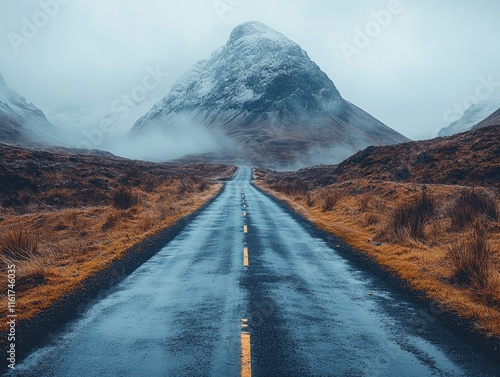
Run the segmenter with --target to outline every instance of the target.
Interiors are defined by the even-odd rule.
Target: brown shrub
[[[451,219],[451,228],[455,231],[461,231],[472,225],[479,217],[483,217],[487,220],[491,220],[498,221],[498,214],[495,203],[492,199],[485,195],[474,190],[468,190],[462,192],[449,210],[449,215]]]
[[[209,187],[208,183],[206,181],[202,180],[198,185],[198,190],[199,192],[203,192],[207,190]]]
[[[30,260],[39,253],[39,243],[38,236],[31,232],[24,230],[9,230],[0,239],[0,255],[8,260],[17,261]]]
[[[404,203],[395,208],[389,220],[388,229],[390,235],[391,233],[394,239],[403,239],[407,237],[417,240],[422,240],[425,238],[424,231],[426,225],[435,212],[435,202],[432,196],[428,195],[425,188],[416,197],[409,202]]]
[[[322,211],[325,212],[332,210],[341,198],[342,196],[341,192],[338,190],[332,190],[326,189],[321,192],[318,197],[317,201]]]
[[[380,219],[377,215],[372,213],[367,213],[364,219],[364,226],[370,226],[375,225],[379,223]]]
[[[39,256],[33,256],[30,260],[21,261],[17,267],[16,286],[16,290],[18,293],[26,291],[35,286],[47,283],[50,277],[54,276],[56,270],[51,266],[46,258]]]
[[[437,246],[443,243],[443,237],[448,233],[445,229],[447,228],[444,221],[442,220],[435,220],[427,227],[426,232],[427,239],[430,244],[430,245]]]
[[[113,196],[113,207],[118,209],[125,210],[130,208],[137,204],[138,200],[137,196],[133,194],[132,190],[129,189],[123,186],[120,186],[114,191]]]
[[[490,278],[490,269],[491,251],[487,242],[485,233],[482,228],[475,226],[472,232],[466,241],[462,242],[456,242],[449,248],[448,255],[452,263],[453,275],[454,281],[461,285],[470,286],[479,289],[488,287]]]
[[[489,306],[500,306],[500,281],[497,276],[490,274],[488,279],[486,285],[480,289],[476,289],[476,293],[480,300]]]
[[[311,192],[307,192],[306,197],[306,205],[309,207],[313,207],[315,203],[315,201],[311,194],[309,193]]]

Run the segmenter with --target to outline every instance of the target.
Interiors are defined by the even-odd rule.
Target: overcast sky
[[[0,70],[9,86],[43,109],[61,103],[99,106],[131,90],[147,76],[149,69],[161,69],[160,84],[153,96],[165,96],[174,80],[199,60],[207,58],[216,49],[225,44],[232,29],[244,21],[257,20],[268,24],[299,44],[333,81],[343,96],[398,131],[413,139],[431,137],[433,131],[447,125],[445,118],[449,120],[461,114],[452,105],[463,104],[471,96],[497,96],[500,91],[500,2],[496,0],[363,0],[349,1],[341,0],[178,0],[174,1],[156,0],[0,0]],[[359,31],[370,35],[361,37]]]

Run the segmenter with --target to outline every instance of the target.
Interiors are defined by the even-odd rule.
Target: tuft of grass
[[[38,236],[31,232],[24,230],[9,230],[0,239],[0,254],[2,258],[13,261],[19,261],[30,260],[39,253],[39,243]]]
[[[208,183],[206,181],[202,180],[202,181],[198,183],[198,192],[202,192],[206,191],[209,187]]]
[[[315,205],[315,201],[313,197],[310,193],[311,192],[307,192],[306,195],[306,205],[309,207],[313,207]]]
[[[389,220],[388,227],[389,234],[393,235],[393,239],[400,240],[409,237],[415,240],[423,240],[425,237],[424,231],[426,225],[435,212],[435,202],[432,196],[428,195],[425,186],[420,193],[410,201],[402,204],[395,208]]]
[[[120,186],[114,191],[113,196],[113,207],[122,210],[126,210],[132,207],[138,203],[138,199],[136,195],[133,194],[132,190],[127,188],[123,186]]]
[[[483,193],[480,193],[473,189],[471,190],[463,191],[458,197],[449,211],[449,215],[451,219],[451,229],[454,231],[461,231],[472,225],[477,220],[481,217],[483,217],[488,220],[498,221],[498,214],[495,203],[494,201]]]
[[[16,289],[18,293],[24,292],[34,287],[48,283],[51,277],[56,276],[56,269],[52,267],[47,259],[41,256],[31,256],[33,257],[29,260],[20,261],[17,269],[18,271],[16,283]]]
[[[369,194],[364,194],[359,197],[359,204],[358,208],[361,213],[368,211],[370,203],[372,200],[372,196]]]
[[[378,224],[380,221],[380,217],[373,213],[369,213],[365,215],[365,218],[363,224],[365,226],[370,226]]]
[[[337,190],[326,189],[326,190],[321,191],[318,197],[317,201],[320,207],[323,212],[331,211],[335,206],[341,198],[342,196],[341,191]]]
[[[489,286],[491,277],[490,264],[492,254],[487,241],[484,229],[476,225],[467,239],[462,242],[457,241],[448,249],[448,255],[452,263],[453,279],[455,282],[463,286],[472,287],[476,289],[483,289]]]

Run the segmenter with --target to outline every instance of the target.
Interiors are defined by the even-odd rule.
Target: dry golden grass
[[[179,218],[195,211],[215,195],[221,188],[221,184],[212,184],[203,191],[179,193],[176,186],[163,186],[151,193],[138,190],[136,194],[141,198],[141,205],[137,205],[125,210],[109,206],[77,209],[67,209],[54,212],[5,217],[2,223],[2,229],[6,235],[0,243],[4,264],[14,262],[17,267],[17,279],[16,292],[18,296],[17,311],[21,320],[31,317],[68,293],[78,288],[78,284],[113,261],[122,257],[128,248],[161,230],[174,224]],[[7,238],[19,234],[31,243],[36,242],[36,253],[29,251],[30,255],[4,252]],[[0,285],[6,286],[5,278],[0,276]],[[5,308],[0,308],[0,313],[4,314]],[[15,229],[24,229],[21,234]],[[32,239],[36,233],[37,240]]]
[[[427,185],[425,189],[426,198],[422,198],[423,186],[418,184],[360,180],[341,182],[314,191],[308,190],[306,185],[288,181],[286,185],[266,176],[257,170],[257,185],[272,195],[288,203],[295,211],[304,215],[321,228],[338,236],[357,249],[410,283],[415,290],[424,291],[429,298],[465,318],[474,320],[477,330],[489,336],[500,336],[500,227],[494,207],[499,208],[499,197],[496,189],[476,189],[487,210],[469,214],[466,220],[472,224],[479,222],[483,230],[479,233],[467,225],[464,229],[456,229],[454,210],[463,206],[463,197],[470,196],[470,189],[458,186],[436,185]],[[473,257],[459,262],[465,264],[465,274],[457,268],[456,249],[463,255],[477,254]],[[474,262],[483,269],[478,277],[466,270]],[[333,206],[325,205],[330,195],[337,198]],[[406,226],[400,226],[399,221],[407,221]],[[411,217],[417,211],[416,218]]]
[[[170,226],[182,217],[194,212],[217,194],[222,186],[217,180],[231,176],[235,171],[235,167],[195,164],[188,165],[160,164],[125,160],[106,156],[86,156],[63,153],[32,152],[0,145],[0,151],[5,159],[0,167],[0,268],[5,271],[8,264],[16,264],[16,313],[20,321],[30,318],[47,308],[67,294],[74,292],[85,279],[108,266],[112,261],[122,258],[130,247]],[[6,274],[0,274],[0,286],[7,287]],[[5,316],[7,307],[0,308],[0,316]],[[2,322],[0,330],[7,329]]]

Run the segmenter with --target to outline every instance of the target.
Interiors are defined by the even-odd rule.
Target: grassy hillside
[[[161,230],[172,225],[181,217],[195,211],[215,195],[222,186],[216,180],[234,175],[235,168],[221,165],[199,164],[185,165],[148,163],[117,158],[107,154],[93,154],[83,155],[61,149],[49,152],[33,151],[0,145],[0,260],[2,271],[9,264],[16,264],[16,280],[17,312],[20,320],[29,318],[77,288],[81,282],[116,259],[122,257],[128,248]],[[6,273],[0,276],[0,285],[7,287]],[[5,314],[6,307],[1,307],[0,313]]]

